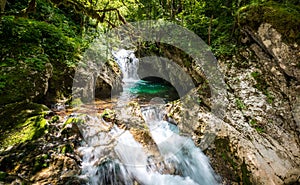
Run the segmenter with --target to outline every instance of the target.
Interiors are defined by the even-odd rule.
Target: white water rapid
[[[200,149],[196,147],[191,139],[179,135],[179,130],[175,125],[163,120],[164,111],[161,110],[160,106],[150,102],[149,106],[142,108],[142,116],[149,128],[150,134],[157,147],[160,156],[159,161],[149,154],[143,145],[136,141],[130,131],[122,129],[115,125],[107,132],[104,128],[107,123],[103,120],[92,117],[85,123],[85,127],[82,132],[86,144],[79,149],[83,156],[81,177],[87,180],[87,184],[94,185],[135,185],[139,184],[144,185],[213,185],[218,184],[217,177],[210,166],[208,158],[204,155]],[[139,60],[134,57],[133,51],[121,50],[113,54],[114,55],[123,73],[123,91],[119,97],[117,105],[117,109],[121,109],[127,102],[132,101],[129,90],[139,79],[137,73]],[[123,117],[130,117],[126,111],[120,111]]]

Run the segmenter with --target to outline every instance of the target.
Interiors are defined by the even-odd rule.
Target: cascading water
[[[164,160],[175,164],[175,168],[178,170],[183,177],[188,177],[193,180],[197,184],[202,185],[217,184],[212,168],[210,166],[208,159],[202,152],[199,148],[196,147],[191,139],[179,135],[178,128],[174,125],[166,121],[162,121],[162,111],[158,107],[154,106],[152,107],[148,107],[143,111],[143,115],[145,119],[149,126],[152,137],[157,145],[159,149],[161,155],[163,156]]]
[[[130,51],[122,49],[122,50],[113,53],[119,66],[120,67],[123,74],[123,80],[125,83],[126,84],[131,81],[135,81],[139,80],[138,74],[137,72],[139,65],[138,66],[139,62],[138,59],[137,59],[132,51]]]
[[[160,157],[160,161],[152,159],[152,155],[148,154],[143,145],[135,140],[132,134],[128,131],[113,125],[110,130],[106,130],[107,123],[103,120],[92,117],[89,118],[82,131],[86,144],[79,149],[83,153],[82,172],[82,178],[87,179],[88,183],[93,185],[102,184],[104,185],[109,184],[117,185],[121,184],[130,185],[136,184],[151,185],[178,185],[213,185],[218,184],[215,174],[210,166],[208,158],[204,155],[200,149],[196,147],[191,139],[179,135],[179,130],[175,125],[163,120],[164,112],[159,104],[154,104],[160,101],[155,101],[142,109],[142,116],[149,128],[150,134],[157,147]],[[129,89],[139,80],[137,73],[138,65],[138,59],[136,59],[132,51],[120,50],[119,52],[113,53],[123,73],[123,91],[119,97],[116,109],[120,109],[133,99]],[[121,118],[130,117],[126,111],[119,111]]]

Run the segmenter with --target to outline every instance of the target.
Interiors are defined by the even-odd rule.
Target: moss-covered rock
[[[83,137],[80,130],[80,125],[85,124],[84,115],[80,115],[83,117],[70,117],[64,122],[61,133],[66,138],[71,138],[75,136],[78,136],[79,138],[83,138]],[[61,148],[61,153],[64,153],[68,151],[68,147],[63,146],[65,147]]]
[[[43,118],[43,114],[38,116],[34,116],[29,118],[23,123],[17,124],[9,133],[7,132],[2,136],[1,137],[3,138],[2,142],[2,146],[9,146],[29,140],[36,139],[43,135],[45,133],[46,129],[46,125],[47,121]]]
[[[0,181],[3,181],[7,175],[7,173],[6,172],[0,171]]]
[[[80,124],[84,123],[84,120],[80,118],[76,117],[71,117],[67,119],[64,123],[63,127],[64,129],[67,125],[72,124]]]
[[[35,173],[41,170],[41,169],[49,166],[49,162],[47,162],[47,159],[50,157],[46,154],[42,154],[37,156],[36,157],[34,161],[33,169],[33,173]]]
[[[220,139],[216,139],[214,143],[215,147],[214,149],[210,149],[205,151],[206,155],[210,157],[212,164],[215,169],[216,172],[222,176],[226,180],[228,184],[239,183],[243,182],[240,176],[241,175],[240,166],[238,162],[234,157],[231,150],[230,149],[229,142],[228,138],[218,138]]]
[[[1,148],[4,148],[20,143],[30,140],[39,138],[46,132],[47,128],[47,121],[44,117],[49,109],[45,106],[40,104],[23,102],[18,103],[10,104],[0,108],[0,121],[1,119],[0,129],[1,133],[0,138]]]
[[[85,38],[82,38],[82,25],[83,14],[74,10],[73,8],[67,8],[61,4],[58,8],[49,1],[39,0],[34,1],[34,11],[24,14],[28,4],[28,0],[20,0],[6,3],[4,14],[0,18],[0,43],[1,47],[0,51],[1,55],[0,72],[0,106],[8,103],[12,103],[28,99],[37,102],[50,103],[54,102],[56,98],[63,97],[68,97],[71,93],[71,89],[75,70],[75,66],[81,57],[82,48],[87,46]]]
[[[48,108],[43,105],[32,103],[21,102],[21,103],[10,104],[0,109],[0,119],[5,125],[0,124],[0,128],[5,132],[1,137],[0,162],[0,184],[67,184],[67,181],[74,182],[80,180],[77,177],[80,173],[79,165],[81,160],[75,149],[81,144],[81,139],[78,135],[79,131],[72,133],[75,128],[76,124],[70,124],[75,119],[70,119],[69,123],[63,129],[63,119],[55,114],[54,112],[47,112]],[[2,147],[4,142],[8,147]],[[84,183],[76,183],[79,184],[86,184]]]
[[[250,4],[239,9],[239,24],[243,26],[248,26],[256,30],[257,30],[259,26],[263,23],[269,23],[274,26],[277,31],[282,34],[284,39],[289,42],[293,43],[294,42],[300,43],[300,12],[299,14],[300,7],[292,4],[286,3],[285,4],[273,2],[274,1],[270,1],[263,3],[258,3]]]
[[[105,109],[101,115],[101,116],[104,120],[108,122],[112,122],[115,118],[115,116],[116,116],[114,111],[109,109]]]

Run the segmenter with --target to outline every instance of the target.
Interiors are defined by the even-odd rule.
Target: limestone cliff
[[[224,75],[224,79],[227,85],[227,94],[226,98],[228,103],[224,119],[218,118],[205,109],[184,110],[178,103],[173,106],[169,114],[173,116],[180,124],[186,124],[180,116],[185,115],[183,112],[189,112],[189,114],[198,116],[198,120],[193,123],[195,141],[200,147],[204,149],[211,159],[215,170],[224,177],[224,183],[233,184],[237,183],[252,184],[295,184],[300,183],[300,146],[299,142],[300,120],[299,108],[300,96],[300,64],[299,62],[300,52],[298,44],[287,44],[282,41],[281,36],[270,24],[264,23],[256,30],[244,29],[244,37],[242,40],[247,47],[231,60],[219,61],[219,65],[220,69]],[[207,143],[212,134],[215,141]]]

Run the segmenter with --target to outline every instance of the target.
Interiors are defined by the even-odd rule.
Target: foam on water
[[[164,112],[159,106],[152,102],[149,106],[142,109],[143,117],[149,128],[150,134],[157,146],[163,163],[167,166],[172,166],[176,169],[176,173],[168,174],[162,173],[158,170],[152,170],[148,168],[152,165],[148,158],[150,156],[142,145],[134,139],[133,135],[127,130],[123,130],[115,125],[108,131],[104,132],[101,126],[99,126],[100,121],[95,118],[88,119],[85,125],[86,127],[81,130],[86,143],[79,149],[83,156],[81,177],[87,179],[88,183],[92,185],[103,184],[119,185],[123,184],[128,185],[133,185],[136,181],[140,184],[147,185],[213,185],[218,184],[217,178],[212,169],[207,158],[199,148],[197,148],[191,139],[180,135],[177,126],[168,122],[163,120]],[[113,53],[123,73],[124,90],[120,95],[118,104],[118,108],[122,108],[131,99],[130,92],[125,90],[133,86],[134,82],[139,80],[137,73],[138,67],[138,59],[135,58],[133,51],[122,50]]]

